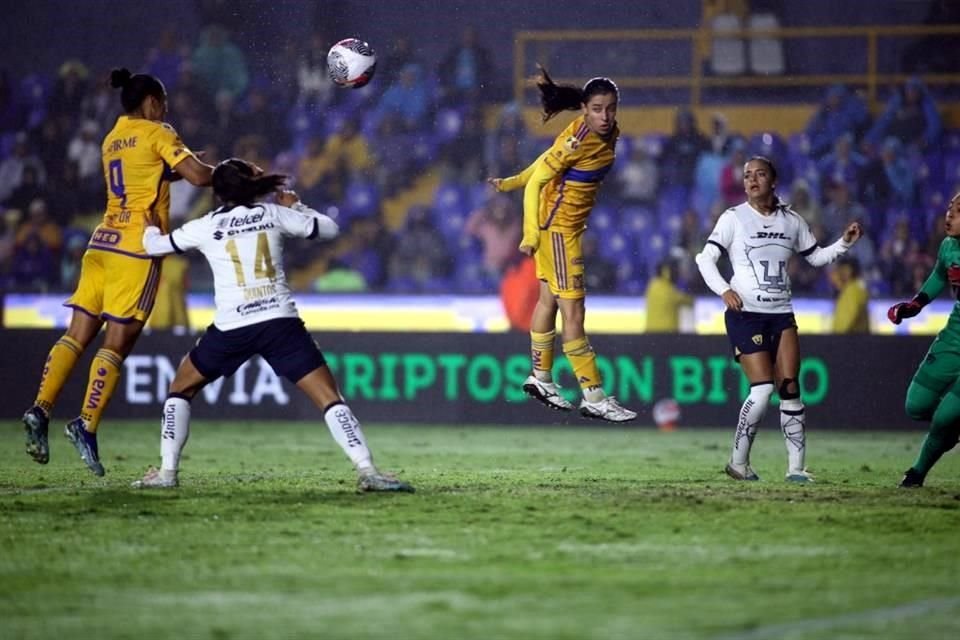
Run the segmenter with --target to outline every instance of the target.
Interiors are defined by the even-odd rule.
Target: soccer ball
[[[374,51],[367,42],[354,38],[347,38],[338,42],[329,50],[327,58],[328,72],[334,83],[342,87],[357,88],[365,86],[373,77],[376,66],[376,56]]]

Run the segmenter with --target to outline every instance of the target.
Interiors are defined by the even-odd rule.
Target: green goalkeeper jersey
[[[921,293],[926,294],[931,301],[937,297],[948,285],[948,270],[952,267],[960,268],[960,240],[952,237],[946,237],[942,242],[939,249],[935,266],[921,288]],[[960,351],[960,300],[960,288],[950,285],[950,291],[954,306],[946,326],[941,330],[932,346],[930,351]]]

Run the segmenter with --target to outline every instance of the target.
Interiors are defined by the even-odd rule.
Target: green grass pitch
[[[0,422],[0,638],[309,638],[726,639],[923,639],[960,637],[960,455],[948,454],[919,491],[894,487],[922,441],[920,433],[833,433],[811,429],[808,462],[819,482],[806,487],[783,483],[785,456],[782,437],[771,423],[760,431],[753,455],[761,483],[735,483],[722,475],[731,435],[727,430],[692,430],[663,433],[647,428],[549,429],[451,426],[369,425],[366,433],[381,466],[399,473],[419,489],[415,495],[357,495],[352,470],[321,423],[195,423],[177,491],[141,492],[127,486],[159,458],[157,423],[107,421],[99,438],[107,475],[100,480],[89,474],[59,430],[52,437],[52,462],[40,467],[24,454],[20,423]]]

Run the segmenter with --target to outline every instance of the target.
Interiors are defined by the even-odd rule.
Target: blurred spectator
[[[2,276],[9,271],[10,265],[15,248],[16,232],[18,225],[22,215],[21,211],[17,209],[9,209],[2,211],[0,218],[0,276]],[[2,288],[4,279],[0,277],[0,288]]]
[[[489,50],[479,43],[476,30],[470,25],[462,30],[460,42],[448,51],[439,65],[438,74],[440,86],[441,104],[475,106],[484,102],[484,96],[490,93],[493,76],[491,58]]]
[[[509,264],[501,281],[500,290],[500,299],[511,330],[527,333],[531,330],[531,319],[539,297],[539,281],[536,276],[536,268],[534,259],[517,252],[514,258]]]
[[[696,166],[699,156],[710,148],[710,143],[697,128],[693,113],[686,109],[678,109],[675,120],[675,129],[673,134],[665,141],[661,156],[661,179],[665,187],[677,186],[688,188],[693,185]]]
[[[8,207],[23,211],[27,211],[31,203],[36,199],[44,197],[44,191],[38,181],[36,167],[29,165],[24,167],[21,178],[21,182],[11,194],[4,204]]]
[[[626,204],[653,206],[656,202],[659,188],[660,174],[658,165],[649,155],[645,144],[639,142],[634,144],[628,156],[622,160],[617,161],[626,163],[613,175],[619,188],[620,199]]]
[[[91,181],[81,183],[76,163],[67,161],[60,176],[52,176],[46,191],[46,198],[49,212],[53,220],[62,226],[66,226],[72,223],[77,216],[85,215],[101,211],[105,197],[105,183],[102,177],[97,182]]]
[[[49,219],[45,202],[41,199],[36,199],[30,204],[27,218],[20,224],[16,235],[11,272],[18,286],[23,290],[48,291],[56,286],[59,280],[58,258],[62,243],[62,233],[59,227]]]
[[[297,72],[298,95],[297,100],[300,105],[311,110],[321,111],[330,103],[333,96],[334,85],[329,75],[326,61],[328,50],[331,44],[323,33],[316,33],[311,37],[309,46],[300,61]]]
[[[858,221],[869,226],[868,213],[864,207],[853,199],[852,195],[846,183],[842,181],[830,181],[827,185],[828,202],[822,213],[822,222],[828,242],[833,242],[851,222]]]
[[[790,197],[789,204],[791,209],[799,215],[811,226],[821,223],[822,219],[821,214],[821,210],[816,199],[812,193],[808,182],[802,178],[796,178],[792,184],[790,190]]]
[[[445,147],[443,152],[444,162],[453,173],[455,179],[463,183],[474,183],[482,179],[484,175],[484,153],[486,133],[484,126],[482,111],[478,108],[467,108],[464,117],[463,126],[461,132],[453,142]]]
[[[218,25],[211,25],[202,33],[199,44],[194,51],[191,61],[196,74],[212,96],[225,92],[235,99],[246,90],[249,79],[246,60],[240,49],[231,41],[225,28]]]
[[[832,330],[833,334],[865,334],[870,333],[868,306],[869,295],[866,285],[861,277],[859,262],[854,258],[845,256],[840,258],[830,271],[830,281],[838,293],[834,311]]]
[[[188,289],[188,276],[189,262],[185,257],[173,254],[164,258],[161,274],[157,289],[154,307],[146,326],[155,330],[171,330],[175,333],[186,333],[189,329],[189,319],[186,301],[186,293]]]
[[[189,47],[178,43],[175,30],[171,28],[165,28],[160,35],[157,45],[148,51],[146,61],[146,71],[160,80],[165,86],[168,93],[173,93],[179,78],[185,61],[189,56]]]
[[[61,65],[58,76],[48,103],[48,117],[56,118],[62,115],[68,116],[73,124],[79,116],[82,104],[88,89],[87,79],[89,74],[87,67],[78,60],[68,60]]]
[[[63,250],[60,266],[60,289],[66,291],[74,291],[78,283],[82,264],[82,258],[87,246],[88,240],[87,234],[77,231],[65,234]]]
[[[830,151],[837,139],[846,134],[850,134],[854,140],[858,140],[869,124],[869,113],[866,106],[859,96],[849,91],[844,85],[837,84],[828,88],[823,100],[807,125],[805,130],[810,143],[810,155],[817,159]]]
[[[340,200],[345,196],[346,186],[357,175],[372,169],[373,161],[367,142],[354,120],[349,118],[344,120],[339,131],[328,139],[321,149],[318,137],[311,139],[304,157],[299,164],[298,176],[305,189],[310,190],[325,200]]]
[[[0,69],[0,133],[20,130],[25,124],[25,112],[17,102],[13,88],[11,84],[9,75],[7,69]]]
[[[393,121],[401,131],[412,131],[423,128],[429,107],[429,98],[427,90],[422,78],[422,71],[419,65],[412,63],[402,68],[397,78],[386,90],[375,107],[375,122]]]
[[[928,261],[921,255],[919,242],[911,235],[909,219],[902,217],[895,221],[892,231],[882,245],[879,258],[881,270],[884,278],[891,286],[891,294],[896,297],[913,296],[920,287],[914,288],[915,281],[914,266],[920,264],[927,272],[923,277],[929,274]]]
[[[82,182],[94,179],[102,179],[102,171],[101,152],[98,125],[92,119],[83,122],[77,134],[70,142],[67,149],[67,160],[76,163],[79,177]]]
[[[383,63],[384,67],[381,71],[387,71],[387,75],[391,77],[398,74],[407,65],[413,63],[418,63],[417,59],[409,38],[399,34],[388,46],[384,62]]]
[[[599,243],[597,235],[592,233],[585,233],[582,240],[582,247],[583,259],[585,263],[584,278],[585,290],[594,293],[612,293],[616,291],[618,281],[617,266],[606,259],[599,248]],[[513,245],[516,251],[517,242]]]
[[[313,290],[319,292],[362,292],[367,290],[367,284],[362,274],[357,270],[337,260],[332,260],[327,271],[316,278],[312,286]]]
[[[916,196],[914,170],[904,155],[901,143],[895,138],[890,137],[884,142],[879,155],[866,166],[863,176],[863,186],[864,202],[872,207],[883,208],[889,206],[912,207],[916,202]]]
[[[743,202],[744,198],[743,170],[747,159],[745,142],[741,139],[735,139],[731,145],[732,149],[730,158],[721,170],[720,181],[721,196],[725,205],[734,206]]]
[[[38,237],[43,245],[55,253],[59,253],[62,245],[62,230],[54,221],[50,219],[46,202],[40,197],[31,202],[27,211],[27,217],[19,226],[16,237],[16,245],[23,245],[32,237]]]
[[[257,135],[264,141],[265,152],[272,156],[282,150],[287,148],[289,141],[283,115],[275,111],[264,89],[252,86],[247,95],[247,108],[236,115],[233,125],[235,132],[240,132],[245,135]]]
[[[862,175],[868,160],[853,149],[853,134],[847,133],[837,138],[832,151],[821,158],[817,165],[821,180],[825,182],[840,181],[845,182],[853,193],[859,193]]]
[[[960,64],[956,55],[956,47],[957,43],[955,34],[944,33],[924,36],[905,48],[902,58],[902,70],[907,73],[955,73],[960,71]],[[960,24],[960,3],[955,0],[930,0],[928,13],[923,22],[924,25],[953,25]]]
[[[711,123],[712,129],[710,139],[710,151],[714,154],[722,156],[727,156],[731,150],[731,145],[733,138],[730,133],[727,117],[723,113],[716,112],[711,115]]]
[[[646,333],[679,333],[680,311],[681,307],[693,305],[693,298],[676,287],[676,265],[670,260],[665,260],[658,265],[654,276],[650,279],[645,293],[647,322],[646,327]]]
[[[534,159],[538,152],[528,131],[521,110],[516,103],[511,102],[503,106],[492,129],[487,137],[485,145],[485,167],[488,175],[512,175],[522,167],[528,166]]]
[[[897,139],[905,146],[922,150],[937,145],[941,127],[941,120],[936,106],[926,87],[918,77],[912,77],[891,96],[883,113],[871,129],[867,137],[871,143],[876,144],[891,136]]]
[[[92,121],[97,127],[97,131],[110,131],[121,113],[121,107],[118,103],[114,89],[110,86],[108,81],[105,80],[93,83],[85,98],[80,111],[81,119]],[[51,166],[47,165],[48,170],[52,170]],[[107,72],[103,76],[110,76]]]
[[[66,161],[67,149],[70,140],[68,131],[63,130],[58,119],[49,118],[44,121],[38,130],[34,131],[31,137],[30,147],[37,150],[37,156],[40,162],[47,172],[49,178],[53,180],[62,173]]]
[[[384,286],[387,280],[387,265],[393,250],[393,238],[384,227],[381,219],[376,215],[355,219],[350,225],[347,236],[348,242],[346,250],[340,254],[339,261],[344,267],[352,270],[361,275],[367,288],[379,288]]]
[[[429,210],[424,207],[414,207],[409,212],[402,232],[398,234],[394,250],[389,262],[388,271],[390,281],[398,284],[403,288],[411,288],[415,290],[429,290],[435,288],[439,280],[449,275],[452,265],[452,261],[447,253],[444,240],[437,229],[431,223]]]
[[[5,202],[13,192],[22,182],[24,168],[28,166],[33,168],[39,184],[44,185],[46,181],[46,172],[40,159],[30,149],[27,133],[19,132],[16,136],[12,153],[0,163],[0,202]]]
[[[468,218],[464,228],[466,234],[479,240],[483,248],[483,266],[490,276],[499,279],[508,265],[514,260],[521,237],[521,223],[522,215],[513,199],[503,194],[495,194],[483,206],[472,212]]]

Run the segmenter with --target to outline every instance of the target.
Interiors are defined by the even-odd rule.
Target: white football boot
[[[585,417],[602,420],[610,422],[619,423],[631,421],[637,417],[637,413],[624,407],[617,402],[614,396],[609,396],[597,402],[590,402],[583,398],[580,404],[580,413]]]
[[[149,467],[142,479],[136,481],[131,484],[132,487],[141,489],[158,488],[175,488],[179,486],[178,477],[178,472],[174,470],[163,470],[153,467]]]
[[[540,380],[531,374],[524,382],[522,389],[529,396],[539,401],[546,406],[559,411],[570,411],[574,408],[572,404],[559,394],[560,386],[554,382],[545,382]]]

